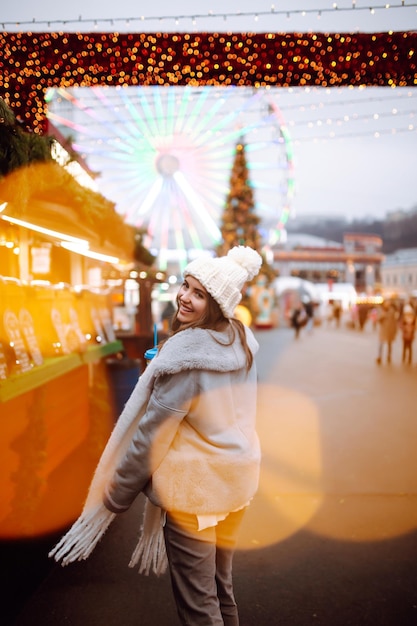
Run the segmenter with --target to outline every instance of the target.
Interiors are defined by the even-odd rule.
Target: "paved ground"
[[[395,346],[392,365],[375,365],[377,338],[370,328],[360,331],[322,327],[295,340],[290,329],[259,331],[259,431],[264,452],[260,488],[247,514],[235,563],[235,588],[241,615],[241,626],[409,626],[417,624],[417,365],[409,367],[401,365],[399,340]],[[168,578],[143,577],[127,567],[141,516],[142,501],[140,497],[129,513],[119,517],[89,560],[64,568],[47,563],[44,555],[52,538],[45,539],[28,550],[27,546],[10,546],[8,563],[14,574],[22,567],[22,585],[14,584],[11,617],[23,603],[19,617],[8,622],[20,626],[172,626],[177,624]],[[28,599],[28,579],[37,569],[39,585]]]

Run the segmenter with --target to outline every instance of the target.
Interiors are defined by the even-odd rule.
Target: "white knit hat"
[[[245,283],[257,275],[262,263],[262,258],[256,251],[249,247],[241,246],[236,246],[229,251],[226,256],[214,258],[200,257],[189,263],[183,272],[184,276],[191,275],[198,280],[218,303],[225,317],[229,318],[233,316],[235,309],[242,297],[241,291]]]

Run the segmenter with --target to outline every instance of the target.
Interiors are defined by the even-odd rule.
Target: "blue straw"
[[[154,347],[156,347],[158,342],[157,333],[157,326],[158,325],[154,324]]]

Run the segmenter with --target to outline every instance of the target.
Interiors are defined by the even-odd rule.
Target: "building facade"
[[[290,233],[285,244],[274,247],[272,252],[274,269],[278,272],[279,276],[297,276],[315,283],[348,283],[354,286],[358,293],[362,292],[372,294],[381,289],[381,267],[385,257],[382,253],[382,239],[376,235],[357,233],[345,233],[343,243],[330,241],[309,235]]]
[[[383,288],[385,293],[395,295],[404,298],[417,297],[417,248],[411,248],[407,249],[401,249],[392,254],[387,255],[381,266],[381,276]]]

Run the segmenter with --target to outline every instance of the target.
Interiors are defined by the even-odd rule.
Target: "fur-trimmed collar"
[[[236,338],[230,346],[231,329],[221,332],[198,328],[189,328],[174,335],[168,339],[151,363],[151,368],[153,376],[176,373],[180,371],[195,369],[211,370],[221,372],[239,370],[246,365],[246,356],[236,331]],[[246,334],[250,350],[255,355],[259,347],[257,342],[251,330],[246,328]]]

